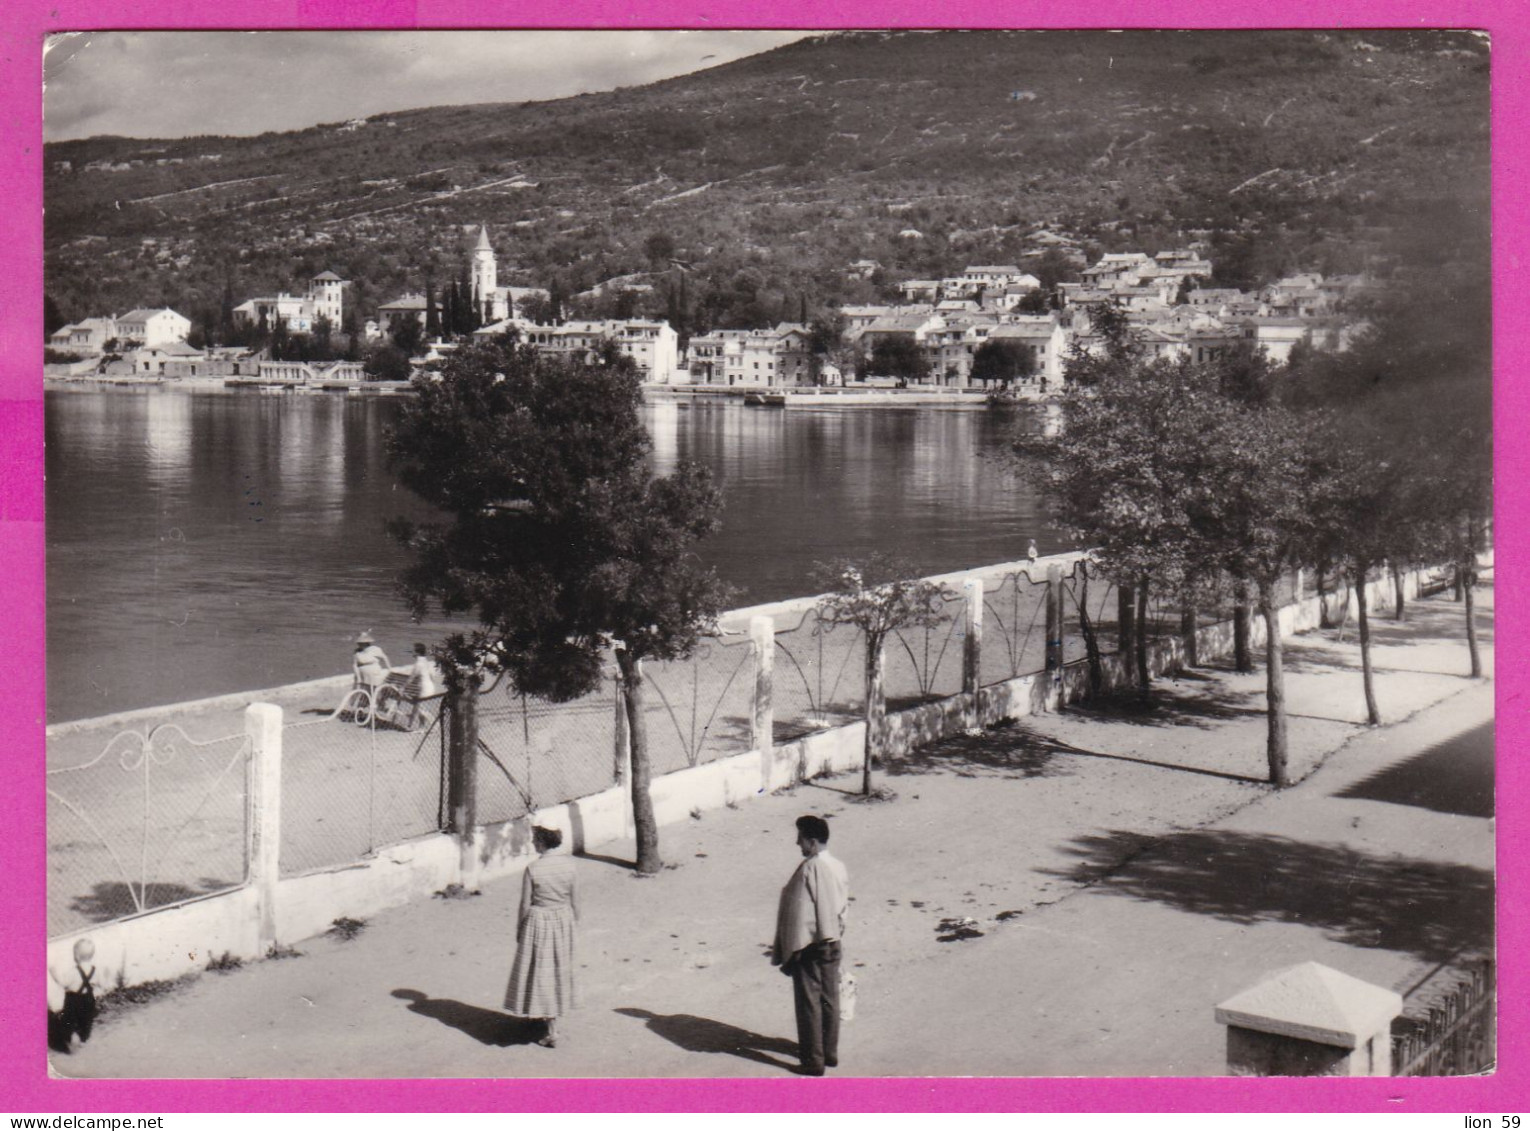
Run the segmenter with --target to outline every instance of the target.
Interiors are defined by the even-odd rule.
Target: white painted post
[[[755,684],[751,731],[751,746],[759,752],[761,772],[761,788],[769,792],[773,762],[774,733],[773,694],[773,669],[775,646],[773,618],[766,616],[755,616],[750,619],[750,634],[755,660]]]
[[[1215,1006],[1215,1021],[1226,1026],[1227,1074],[1267,1076],[1390,1076],[1392,1071],[1390,1030],[1392,1020],[1402,1012],[1403,998],[1394,991],[1376,986],[1313,961],[1280,971]]]
[[[982,578],[968,578],[963,582],[964,598],[963,694],[968,697],[966,725],[971,728],[981,725],[978,693],[981,686],[981,659],[984,601],[984,582]]]
[[[251,747],[246,776],[247,817],[246,828],[249,882],[256,895],[256,946],[258,955],[265,955],[277,941],[276,920],[276,899],[280,859],[282,749],[282,708],[271,704],[255,703],[247,707],[245,713],[245,733]]]

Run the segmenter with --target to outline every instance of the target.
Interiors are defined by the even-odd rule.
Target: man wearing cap
[[[829,825],[821,816],[804,816],[796,819],[797,844],[804,858],[781,893],[771,961],[793,978],[801,1074],[818,1076],[838,1064],[839,994],[842,940],[848,908],[848,877],[845,865],[828,852]]]
[[[385,652],[378,646],[370,633],[362,632],[356,639],[355,653],[353,659],[353,672],[357,686],[365,686],[374,692],[385,682],[392,667]]]

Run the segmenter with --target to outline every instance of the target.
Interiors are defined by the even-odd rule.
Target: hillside
[[[490,224],[505,283],[556,284],[569,294],[614,276],[654,271],[655,305],[671,289],[693,327],[770,321],[831,302],[874,297],[874,285],[844,279],[850,260],[874,258],[887,268],[879,282],[1037,256],[1053,233],[1083,252],[1167,247],[1195,236],[1211,240],[1221,283],[1249,286],[1297,265],[1352,271],[1377,250],[1430,262],[1466,246],[1477,257],[1486,231],[1489,162],[1487,45],[1468,33],[1376,32],[907,32],[828,35],[652,86],[541,103],[443,107],[254,138],[203,137],[162,142],[103,137],[46,147],[46,289],[66,319],[160,302],[211,320],[227,286],[234,296],[295,289],[327,267],[352,280],[359,310],[457,274],[467,225]]]

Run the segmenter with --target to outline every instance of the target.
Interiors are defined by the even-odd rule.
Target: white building
[[[191,329],[190,319],[168,308],[150,309],[141,307],[115,319],[117,338],[151,348],[185,340]]]
[[[572,321],[555,325],[533,324],[520,319],[506,319],[475,330],[475,336],[490,337],[512,330],[518,331],[524,341],[546,353],[589,361],[607,341],[614,343],[623,354],[633,359],[644,383],[665,384],[688,381],[689,375],[679,367],[678,335],[667,322],[637,319],[593,321]]]
[[[70,351],[86,355],[91,355],[103,353],[107,344],[118,336],[115,318],[88,318],[62,327],[49,336],[49,346],[54,349]]]
[[[278,321],[285,323],[287,330],[294,333],[310,333],[321,318],[327,320],[332,330],[338,331],[343,323],[344,289],[348,283],[332,272],[326,270],[312,279],[306,292],[301,297],[281,292],[275,296],[262,296],[250,299],[233,308],[233,317],[238,326],[258,326],[263,318],[268,329],[274,329]]]

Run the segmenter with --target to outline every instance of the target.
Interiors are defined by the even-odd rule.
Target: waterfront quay
[[[834,774],[672,815],[661,831],[667,869],[651,880],[631,876],[631,835],[591,836],[576,859],[581,891],[579,1002],[554,1053],[533,1044],[539,1029],[500,1012],[520,877],[486,878],[476,899],[419,897],[384,910],[332,907],[362,928],[283,939],[290,957],[207,971],[143,1006],[109,1010],[91,1043],[53,1066],[73,1078],[391,1078],[788,1077],[795,1053],[789,996],[763,955],[781,875],[793,863],[792,820],[803,811],[832,817],[836,852],[852,869],[854,901],[844,946],[860,992],[856,1019],[843,1028],[840,1076],[1215,1076],[1229,1073],[1227,1034],[1213,1007],[1286,969],[1313,962],[1401,997],[1405,1018],[1427,1014],[1470,961],[1492,948],[1492,682],[1464,679],[1459,606],[1445,594],[1411,603],[1407,622],[1376,625],[1384,728],[1364,727],[1354,633],[1310,630],[1287,641],[1296,786],[1277,792],[1260,783],[1264,720],[1248,707],[1263,682],[1218,660],[1158,680],[1150,713],[1076,706],[922,746],[884,767],[889,800],[858,804],[855,776]]]

